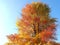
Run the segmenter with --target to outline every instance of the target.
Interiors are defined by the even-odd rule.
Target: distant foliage
[[[32,2],[31,4],[27,4],[22,10],[22,18],[17,20],[16,26],[18,27],[18,34],[12,34],[7,36],[9,40],[9,42],[5,44],[8,45],[52,45],[50,43],[48,44],[49,41],[52,41],[56,39],[56,35],[55,37],[56,33],[55,34],[56,29],[56,23],[55,25],[56,19],[55,18],[51,18],[49,12],[50,14],[50,8],[48,7],[49,6],[40,2]]]

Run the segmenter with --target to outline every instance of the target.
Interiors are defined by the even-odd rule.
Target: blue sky
[[[21,17],[20,13],[21,15],[21,10],[27,3],[31,3],[33,1],[37,1],[35,0],[0,0],[0,45],[2,45],[6,42],[8,41],[6,37],[6,35],[13,34],[13,33],[17,33],[17,32],[16,23],[15,25],[17,17]],[[41,2],[48,4],[51,9],[50,16],[51,14],[51,17],[57,18],[57,22],[58,20],[57,25],[58,23],[56,34],[57,32],[57,40],[58,38],[57,42],[60,42],[60,27],[59,29],[60,25],[60,15],[59,11],[60,13],[60,8],[59,3],[60,5],[60,0],[41,0]]]

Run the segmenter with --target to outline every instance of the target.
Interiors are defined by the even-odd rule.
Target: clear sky
[[[21,15],[21,10],[27,3],[31,3],[33,0],[0,0],[0,45],[3,45],[7,40],[6,35],[12,34],[17,32],[17,29],[15,24],[16,22],[17,17],[21,17],[20,13]],[[56,34],[57,32],[57,40],[58,38],[57,42],[60,42],[60,27],[59,29],[60,25],[60,0],[41,0],[41,2],[48,4],[51,9],[51,13],[50,11],[51,17],[57,18],[57,22],[58,20],[57,25],[58,23]],[[35,1],[37,0],[34,0]]]

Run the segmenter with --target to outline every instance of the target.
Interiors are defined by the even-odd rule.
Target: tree
[[[50,8],[48,7],[49,6],[40,2],[32,2],[31,4],[27,4],[22,10],[22,15],[21,13],[22,17],[20,20],[19,18],[16,24],[18,28],[18,34],[12,34],[7,36],[9,40],[9,42],[5,44],[8,45],[40,45],[43,44],[41,45],[48,43],[48,41],[52,41],[56,39],[55,35],[56,27],[56,23],[55,25],[56,19],[55,18],[51,18],[49,12],[50,14]]]

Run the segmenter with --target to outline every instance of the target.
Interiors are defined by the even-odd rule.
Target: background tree
[[[12,34],[7,36],[9,40],[9,42],[5,44],[8,45],[15,45],[13,44],[18,45],[42,45],[40,44],[45,45],[43,44],[49,45],[47,43],[50,41],[52,41],[56,39],[55,35],[56,27],[56,23],[55,25],[56,19],[55,18],[51,18],[49,12],[50,14],[50,8],[48,7],[49,6],[40,2],[32,2],[31,4],[27,4],[22,10],[22,15],[21,13],[22,17],[20,20],[19,18],[16,24],[18,28],[18,34]]]

